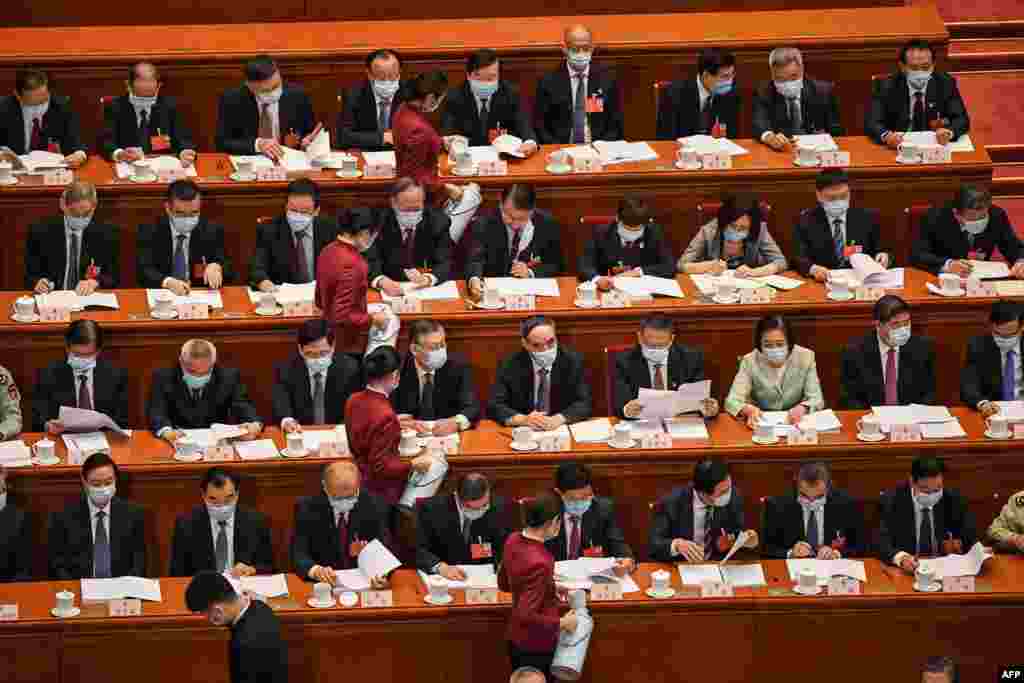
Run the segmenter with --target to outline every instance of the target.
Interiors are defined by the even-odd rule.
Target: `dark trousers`
[[[519,668],[528,666],[533,667],[543,672],[547,680],[553,680],[550,671],[551,666],[554,656],[554,651],[537,653],[519,649],[515,644],[508,642],[508,649],[512,672]]]

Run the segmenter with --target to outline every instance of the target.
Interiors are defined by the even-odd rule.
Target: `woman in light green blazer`
[[[796,424],[807,413],[823,409],[824,402],[813,351],[792,343],[790,324],[780,315],[763,317],[757,324],[754,339],[756,349],[744,356],[725,403],[725,410],[736,418],[745,420],[748,426],[753,429],[763,411],[788,411],[789,423]]]

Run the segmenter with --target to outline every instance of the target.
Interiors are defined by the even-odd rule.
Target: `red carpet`
[[[1024,4],[1019,0],[936,0],[936,4],[940,14],[946,22],[951,22],[1018,20],[1024,19]]]
[[[1013,71],[963,72],[956,74],[963,98],[971,117],[971,137],[975,144],[996,145],[1024,144],[1024,70]]]

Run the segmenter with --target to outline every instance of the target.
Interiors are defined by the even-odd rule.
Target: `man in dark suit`
[[[285,213],[268,222],[257,226],[256,244],[249,266],[249,286],[264,292],[272,292],[276,285],[284,283],[303,284],[315,280],[316,261],[322,249],[336,239],[338,232],[338,225],[332,218],[320,215],[320,191],[315,182],[307,178],[301,178],[288,183]]]
[[[1024,249],[1012,226],[1005,210],[993,205],[990,190],[978,186],[964,185],[959,188],[955,200],[942,207],[932,207],[922,220],[919,236],[912,247],[911,265],[935,273],[952,273],[965,277],[971,274],[972,267],[970,261],[991,261],[997,248],[1009,266],[1011,278],[1024,278]]]
[[[336,584],[335,570],[356,568],[358,555],[367,543],[377,539],[386,546],[391,546],[389,526],[390,512],[386,503],[361,488],[359,468],[350,460],[343,460],[325,466],[322,477],[323,490],[319,495],[302,498],[296,503],[290,553],[293,571],[304,580]],[[387,577],[370,577],[373,586],[384,587],[387,582]]]
[[[700,563],[710,560],[719,560],[731,549],[736,537],[745,527],[743,498],[733,484],[727,465],[723,461],[710,459],[696,464],[692,484],[675,489],[656,503],[649,540],[649,552],[653,561],[672,562],[680,558],[688,562]],[[759,540],[756,530],[748,529],[749,537],[744,547],[756,548]]]
[[[299,328],[297,334],[297,352],[288,360],[275,366],[272,395],[274,422],[279,422],[283,431],[289,433],[300,431],[302,425],[338,424],[344,421],[344,407],[350,395],[362,388],[361,367],[350,354],[336,351],[333,326],[323,319],[306,320]]]
[[[352,148],[368,151],[392,150],[394,141],[391,129],[391,118],[401,103],[401,60],[397,53],[389,49],[378,49],[370,53],[365,59],[367,79],[344,93],[342,110],[337,119],[336,147],[347,149]]]
[[[554,321],[544,316],[536,315],[526,319],[520,324],[523,349],[504,359],[499,365],[489,404],[489,415],[499,423],[508,426],[529,426],[536,430],[553,430],[563,425],[589,418],[592,413],[591,393],[581,354],[566,346],[558,344]]]
[[[256,438],[262,430],[262,425],[237,369],[224,368],[216,364],[217,356],[216,347],[207,340],[191,339],[182,346],[178,364],[171,368],[154,370],[147,411],[151,430],[155,435],[172,443],[182,436],[182,429],[208,428],[213,423],[237,424],[247,432],[241,439],[247,440]]]
[[[506,512],[504,502],[500,497],[493,496],[490,483],[484,475],[476,472],[460,476],[455,492],[437,496],[421,501],[417,506],[416,565],[420,571],[439,574],[450,580],[461,581],[466,579],[466,573],[456,565],[487,564],[496,567],[501,563],[503,546],[509,533],[505,518]]]
[[[944,462],[932,456],[922,456],[913,460],[910,479],[907,484],[883,493],[880,502],[881,512],[879,546],[879,555],[883,562],[889,562],[912,574],[916,570],[919,558],[954,553],[966,553],[978,539],[975,521],[968,507],[966,498],[955,489],[944,488]]]
[[[621,576],[633,571],[636,565],[633,551],[627,543],[617,520],[613,500],[609,497],[594,496],[591,469],[577,462],[567,462],[559,465],[555,477],[555,492],[561,496],[563,501],[563,521],[558,536],[544,544],[557,561],[574,560],[583,557],[603,557],[616,558],[615,573]]]
[[[970,120],[957,86],[956,80],[951,74],[934,71],[934,52],[927,42],[913,39],[901,48],[899,60],[899,70],[886,78],[875,80],[865,126],[867,136],[894,149],[903,141],[903,131],[935,131],[938,144],[945,144],[969,132]]]
[[[153,223],[140,225],[138,231],[138,255],[137,274],[140,288],[165,288],[179,296],[187,294],[192,285],[205,285],[215,290],[232,281],[233,274],[224,249],[224,231],[222,226],[208,221],[201,214],[201,195],[199,187],[190,180],[176,180],[169,185],[164,206],[166,215]]]
[[[903,299],[894,295],[885,295],[874,304],[875,329],[860,339],[852,341],[843,351],[841,362],[840,395],[839,405],[841,409],[854,409],[869,410],[874,406],[920,404],[932,404],[936,402],[936,369],[935,347],[932,339],[911,334],[911,309]]]
[[[72,290],[83,296],[90,295],[98,289],[112,289],[119,286],[120,227],[93,220],[98,203],[95,186],[86,181],[74,181],[64,189],[59,204],[62,215],[44,220],[31,225],[25,247],[25,286],[39,295],[58,290]]]
[[[310,99],[298,85],[284,85],[276,63],[265,54],[251,60],[244,66],[245,83],[222,94],[219,101],[215,143],[217,151],[235,155],[263,154],[275,161],[283,158],[282,146],[303,150],[320,130],[319,124],[314,125],[314,114]]]
[[[33,547],[31,523],[25,512],[17,508],[9,500],[9,492],[6,476],[7,469],[0,464],[0,582],[23,582],[33,580],[32,567]]]
[[[459,355],[448,356],[444,327],[434,319],[412,321],[409,331],[410,349],[400,368],[400,383],[390,397],[403,429],[412,428],[421,433],[429,432],[436,436],[443,436],[470,429],[480,417],[480,405],[469,364]],[[434,423],[428,429],[426,422]]]
[[[852,255],[862,253],[874,258],[883,268],[888,268],[891,261],[889,254],[882,251],[878,212],[850,206],[851,191],[848,174],[843,169],[825,169],[816,177],[816,196],[819,204],[816,208],[803,210],[793,232],[797,253],[797,268],[801,275],[814,278],[817,282],[827,282],[829,269],[850,268],[849,260]]]
[[[86,147],[81,140],[78,117],[72,108],[69,98],[52,94],[49,89],[47,73],[36,70],[18,70],[15,75],[15,93],[0,100],[0,157],[10,161],[12,155],[25,155],[33,151],[45,151],[63,155],[68,166],[76,168],[84,164],[87,158]]]
[[[761,84],[754,93],[753,106],[753,136],[777,151],[790,150],[795,135],[826,133],[834,137],[845,135],[840,121],[839,106],[832,83],[810,79],[805,76],[802,54],[796,47],[774,48],[769,59],[772,81]]]
[[[60,407],[65,406],[94,410],[106,414],[121,427],[128,427],[128,373],[99,357],[103,347],[103,330],[96,321],[82,318],[70,323],[65,334],[66,358],[52,363],[39,371],[32,397],[32,431],[44,431],[52,435],[64,433],[64,426],[59,419]]]
[[[48,534],[50,578],[56,580],[76,580],[84,578],[107,578],[125,576],[145,576],[147,539],[144,524],[144,513],[141,507],[115,496],[117,479],[119,475],[117,466],[109,455],[99,452],[88,457],[82,465],[83,497],[62,511],[51,514]]]
[[[829,468],[823,462],[802,463],[796,478],[796,488],[784,495],[766,498],[763,524],[764,556],[774,558],[814,558],[827,560],[862,556],[867,548],[863,517],[859,503],[842,490],[832,487]]]
[[[537,151],[536,135],[529,120],[528,114],[521,106],[518,87],[511,82],[500,79],[500,65],[497,53],[493,49],[483,48],[472,53],[466,61],[467,78],[462,87],[448,91],[441,117],[441,128],[445,133],[466,136],[471,146],[488,146],[499,136],[509,134],[524,140],[518,151],[528,157]]]
[[[427,205],[425,189],[409,177],[398,178],[390,191],[390,206],[382,209],[364,209],[355,213],[353,220],[372,226],[371,231],[377,236],[367,252],[369,285],[391,296],[402,296],[402,282],[411,283],[417,289],[442,283],[450,277],[453,244],[450,235],[451,220],[444,210]]]
[[[565,29],[562,46],[567,59],[558,69],[543,76],[537,85],[534,109],[538,141],[542,144],[588,144],[593,141],[604,140],[612,141],[624,139],[624,119],[620,91],[615,75],[609,70],[591,63],[595,46],[590,29],[581,25],[575,25]]]
[[[172,542],[169,576],[192,576],[202,571],[228,572],[237,577],[273,573],[271,535],[266,517],[254,509],[238,505],[240,493],[240,480],[237,474],[218,467],[212,467],[204,475],[200,485],[203,496],[203,504],[195,507],[191,512],[177,517]]]
[[[178,157],[185,166],[193,164],[197,155],[191,134],[183,120],[179,116],[175,98],[158,94],[162,85],[159,71],[152,63],[140,62],[131,66],[127,83],[128,92],[106,103],[104,110],[104,126],[101,136],[101,148],[104,156],[114,161],[131,162],[143,159],[146,155],[161,154],[172,154]]]
[[[978,410],[986,418],[1000,411],[997,401],[1015,401],[1020,399],[1022,392],[1022,366],[1020,338],[1024,313],[1018,303],[1001,299],[993,305],[989,317],[990,333],[973,337],[968,344],[965,363],[961,372],[960,395],[963,403]]]
[[[718,133],[726,137],[738,137],[738,116],[742,99],[735,87],[736,63],[733,53],[716,48],[708,48],[699,53],[696,76],[674,82],[662,91],[658,104],[657,139],[669,140],[701,134],[708,135]]]
[[[676,271],[673,257],[662,227],[651,221],[651,213],[645,201],[637,195],[627,195],[620,200],[617,213],[617,222],[595,227],[592,238],[587,241],[578,262],[579,279],[583,281],[595,280],[599,290],[608,291],[613,287],[612,276],[619,275],[632,276],[649,275],[673,279]]]
[[[466,272],[469,294],[478,299],[482,295],[483,277],[553,277],[564,270],[560,238],[561,227],[551,215],[536,210],[536,193],[531,185],[513,184],[503,191],[499,214],[494,216],[477,218],[473,231],[473,244],[467,260]]]
[[[662,314],[653,314],[641,320],[637,346],[629,352],[617,355],[615,366],[615,416],[635,419],[641,415],[642,404],[638,399],[640,388],[668,391],[675,391],[683,384],[704,381],[705,377],[703,351],[675,343],[674,325],[670,318]],[[701,404],[701,412],[706,418],[718,415],[719,407],[717,399],[709,398]]]
[[[282,636],[280,623],[272,608],[251,597],[237,594],[231,584],[222,574],[212,571],[204,571],[194,576],[185,592],[185,602],[190,611],[204,614],[211,623],[218,626],[228,626],[232,632],[229,650],[230,683],[288,683],[288,649]]]

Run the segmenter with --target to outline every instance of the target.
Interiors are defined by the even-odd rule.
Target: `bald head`
[[[546,679],[544,674],[536,668],[527,666],[521,667],[512,673],[509,683],[545,683]]]
[[[593,48],[593,40],[591,31],[585,26],[581,24],[576,24],[565,29],[563,36],[563,42],[568,49],[583,49],[588,50]]]
[[[332,464],[324,470],[323,479],[324,489],[328,496],[333,498],[358,496],[360,488],[360,472],[352,460],[343,460]]]

